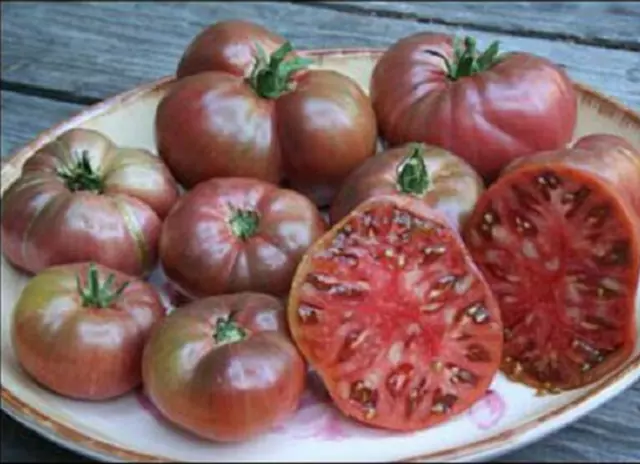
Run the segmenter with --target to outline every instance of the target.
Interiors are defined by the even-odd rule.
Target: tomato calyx
[[[232,215],[229,222],[232,232],[235,236],[244,241],[255,235],[258,229],[260,221],[258,213],[252,210],[234,209],[236,208],[231,207],[232,211]]]
[[[419,144],[415,143],[410,146],[408,155],[404,159],[399,165],[397,171],[396,184],[399,191],[403,193],[411,194],[417,196],[421,196],[430,189],[431,179],[422,155],[423,155],[425,148],[424,144]]]
[[[79,276],[76,276],[77,290],[81,298],[83,307],[106,308],[110,306],[118,299],[129,284],[129,281],[123,283],[117,290],[113,291],[111,288],[116,275],[111,274],[102,285],[100,285],[98,271],[94,263],[90,263],[89,268],[87,282],[87,286],[83,288],[81,284]]]
[[[235,322],[227,318],[221,318],[216,321],[216,325],[214,335],[214,339],[217,344],[220,345],[235,343],[243,340],[249,336],[249,332],[245,329]]]
[[[101,177],[94,169],[91,165],[89,158],[89,154],[87,150],[83,150],[74,163],[67,165],[57,171],[57,175],[64,181],[69,190],[74,191],[88,191],[99,194],[103,193],[103,182]]]
[[[463,77],[467,77],[489,69],[499,61],[499,42],[495,41],[482,53],[478,53],[476,46],[476,42],[474,38],[468,36],[463,39],[455,36],[453,46],[454,55],[451,60],[439,52],[432,50],[426,50],[426,53],[437,57],[443,60],[447,72],[447,76],[450,80],[455,81]]]
[[[256,93],[262,98],[275,99],[284,94],[292,90],[290,79],[293,74],[298,71],[306,68],[314,61],[307,58],[296,57],[287,61],[284,60],[287,54],[294,50],[291,43],[287,41],[268,58],[264,50],[259,44],[255,44],[257,52],[256,61],[253,69],[247,80]]]

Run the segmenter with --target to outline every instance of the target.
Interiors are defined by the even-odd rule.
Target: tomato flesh
[[[621,364],[633,350],[635,335],[635,299],[638,271],[638,230],[628,211],[610,187],[594,177],[570,168],[536,166],[509,173],[491,188],[478,204],[465,233],[465,239],[476,262],[485,275],[500,305],[505,333],[503,369],[513,379],[530,385],[544,392],[567,390],[594,382]]]
[[[499,367],[502,344],[502,327],[498,308],[486,282],[471,261],[459,237],[440,215],[414,199],[385,197],[366,201],[352,212],[311,248],[298,270],[291,294],[288,314],[293,337],[301,351],[322,378],[334,402],[346,414],[370,425],[397,430],[416,430],[441,422],[466,409],[484,394]]]

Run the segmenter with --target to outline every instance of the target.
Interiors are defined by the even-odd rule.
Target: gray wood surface
[[[386,46],[400,37],[421,30],[456,32],[463,30],[474,34],[482,44],[500,38],[507,49],[526,49],[548,57],[566,66],[573,77],[617,98],[635,109],[640,109],[640,53],[636,52],[640,34],[634,33],[639,3],[576,3],[554,6],[525,3],[509,7],[507,15],[499,4],[377,2],[359,3],[344,11],[344,4],[325,5],[197,3],[91,3],[58,4],[2,2],[2,97],[1,126],[2,156],[7,155],[34,138],[39,132],[76,113],[86,105],[144,82],[172,73],[183,48],[202,26],[222,19],[237,18],[252,19],[285,35],[301,48],[319,47]],[[516,462],[600,461],[629,462],[640,461],[640,382],[580,420],[540,441],[499,460]],[[61,461],[85,462],[89,461],[48,442],[2,413],[1,420],[0,454],[2,462]],[[411,14],[423,21],[433,20],[434,24],[419,23],[411,19]],[[580,45],[558,40],[567,37]]]
[[[61,91],[81,99],[106,97],[151,80],[173,73],[184,47],[201,28],[216,20],[235,18],[250,18],[283,34],[300,48],[329,47],[387,46],[399,38],[418,31],[459,32],[460,27],[420,24],[412,21],[365,16],[304,5],[257,3],[154,3],[152,8],[147,4],[124,3],[11,3],[2,3],[2,74],[5,81]],[[473,32],[482,47],[494,40],[502,38],[504,50],[527,50],[547,57],[565,66],[572,77],[610,95],[631,106],[640,107],[640,55],[636,52],[573,44],[564,42],[475,31],[467,26],[464,31]]]
[[[467,27],[501,33],[550,39],[555,40],[559,39],[584,44],[612,48],[623,48],[640,51],[640,2],[462,2],[442,2],[435,4],[431,2],[366,2],[342,1],[340,2],[313,2],[339,11],[368,12],[374,15],[416,20],[427,23]]]

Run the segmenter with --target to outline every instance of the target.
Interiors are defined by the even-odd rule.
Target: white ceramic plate
[[[491,458],[536,440],[576,420],[621,392],[640,378],[640,343],[624,366],[595,385],[556,396],[537,397],[532,389],[510,382],[500,374],[495,380],[488,395],[467,412],[445,424],[423,432],[403,434],[368,429],[342,417],[323,394],[309,389],[295,417],[282,427],[248,443],[223,445],[203,441],[179,431],[161,419],[137,392],[117,400],[101,404],[78,402],[59,397],[39,387],[21,371],[13,354],[9,333],[13,306],[27,279],[3,259],[1,263],[1,345],[1,383],[2,407],[8,414],[52,441],[92,458],[108,461],[299,461],[388,461],[415,460],[479,461]],[[91,128],[104,132],[118,144],[145,148],[156,152],[153,135],[153,122],[157,104],[172,81],[169,77],[115,97],[92,107],[44,133],[13,156],[2,168],[2,192],[19,176],[22,163],[38,149],[68,129],[76,127]],[[580,95],[579,119],[575,137],[594,132],[620,134],[640,149],[640,117],[632,111],[581,85],[576,85]],[[381,52],[377,50],[325,50],[308,52],[316,58],[319,67],[337,70],[355,79],[367,90],[372,69]],[[153,279],[161,284],[162,278],[158,272]],[[635,308],[640,314],[640,298]]]

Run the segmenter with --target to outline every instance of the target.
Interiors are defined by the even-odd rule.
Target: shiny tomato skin
[[[304,387],[306,369],[303,361],[289,337],[282,303],[272,296],[247,292],[201,299],[175,310],[153,333],[144,351],[143,372],[145,390],[150,399],[170,422],[203,438],[215,441],[230,442],[245,440],[266,432],[286,419],[297,409]],[[232,320],[250,334],[244,339],[226,344],[217,343],[216,336],[217,319]]]
[[[482,179],[466,161],[438,147],[428,145],[421,155],[429,176],[429,186],[426,192],[419,195],[407,194],[419,198],[427,205],[445,214],[453,226],[459,230],[473,210],[478,199],[485,189]],[[335,224],[344,217],[359,204],[368,199],[377,196],[401,193],[398,181],[399,170],[411,149],[411,144],[405,144],[387,150],[369,159],[355,170],[345,179],[339,192],[334,198],[330,211],[331,222]]]
[[[260,45],[266,54],[270,55],[285,42],[284,38],[255,23],[242,20],[227,20],[213,24],[202,30],[192,41],[185,50],[178,65],[176,75],[179,79],[202,72],[213,71],[221,71],[242,77],[247,76],[253,66],[256,53],[256,44]]]
[[[581,138],[570,148],[539,153],[527,158],[514,161],[480,200],[464,231],[465,241],[476,262],[490,284],[500,304],[505,331],[505,344],[502,369],[511,378],[545,393],[557,393],[593,384],[621,366],[631,356],[637,340],[636,299],[640,269],[640,152],[623,138],[607,134],[592,134]]]
[[[179,193],[176,181],[161,160],[145,150],[119,147],[105,136],[93,130],[72,129],[39,150],[23,164],[21,176],[2,195],[2,250],[9,261],[17,267],[31,273],[36,273],[50,266],[93,260],[106,266],[134,276],[146,275],[154,268],[157,258],[157,246],[162,220],[176,201]],[[99,181],[103,189],[100,193],[89,190],[72,190],[59,174],[63,168],[78,162],[84,151],[87,155],[93,170],[99,172]]]
[[[245,291],[253,291],[282,296],[288,292],[295,268],[305,251],[326,230],[326,224],[314,204],[305,197],[294,191],[280,188],[267,182],[246,178],[219,178],[203,182],[183,196],[164,222],[160,242],[160,258],[165,274],[182,292],[193,298]],[[256,228],[252,235],[243,239],[235,234],[231,222],[237,210],[255,212],[258,216]]]
[[[318,70],[301,74],[297,80],[295,91],[285,94],[276,100],[279,143],[283,154],[284,174],[293,188],[305,194],[318,204],[328,205],[346,176],[375,153],[377,141],[377,128],[374,113],[368,98],[357,83],[334,71]]]
[[[241,78],[223,72],[205,72],[179,80],[174,84],[160,103],[157,111],[155,128],[159,154],[182,185],[190,188],[203,181],[215,177],[231,177],[238,176],[255,178],[277,184],[281,179],[281,154],[278,148],[273,105],[271,101],[260,99]]]
[[[309,364],[321,377],[334,403],[344,414],[371,426],[392,430],[407,431],[421,430],[445,421],[467,409],[485,394],[499,368],[502,348],[502,325],[498,306],[486,282],[473,262],[458,233],[442,214],[410,196],[384,195],[365,200],[339,222],[310,248],[298,267],[291,289],[287,312],[292,338]]]
[[[400,40],[390,47],[379,60],[373,72],[370,93],[381,134],[392,146],[414,140],[443,147],[466,160],[488,181],[492,181],[506,165],[514,159],[541,151],[561,148],[571,141],[577,118],[577,96],[572,83],[563,69],[544,58],[526,53],[504,53],[497,64],[484,71],[453,81],[448,78],[443,59],[427,52],[437,52],[451,60],[453,53],[452,37],[440,34],[419,33]]]
[[[153,327],[164,318],[165,309],[157,292],[151,284],[100,265],[96,266],[101,283],[111,274],[115,275],[114,286],[118,287],[125,282],[130,282],[120,297],[109,307],[83,307],[75,278],[79,278],[82,286],[87,285],[88,263],[74,264],[50,267],[33,277],[24,288],[16,304],[12,318],[11,336],[14,353],[22,368],[39,384],[62,396],[82,400],[100,401],[115,398],[131,391],[141,384],[141,365],[144,346]]]
[[[178,69],[178,81],[171,86],[158,107],[155,123],[155,137],[160,154],[181,184],[187,188],[214,177],[250,177],[277,184],[284,181],[322,206],[328,205],[343,178],[365,159],[375,153],[377,138],[375,113],[366,94],[355,81],[346,75],[333,71],[309,69],[309,63],[296,67],[295,62],[303,59],[281,37],[249,22],[220,22],[203,31],[186,50]],[[257,79],[265,69],[282,76],[278,84],[268,84],[275,79]],[[283,62],[273,56],[281,47],[289,47]],[[266,53],[262,60],[257,44]]]

